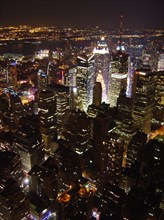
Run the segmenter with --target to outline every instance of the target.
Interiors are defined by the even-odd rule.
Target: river
[[[2,55],[6,53],[20,54],[25,55],[31,55],[35,54],[35,51],[46,49],[50,49],[55,52],[56,48],[60,48],[64,49],[66,44],[66,41],[62,40],[64,41],[47,41],[40,43],[9,43],[1,45],[0,46],[0,55]],[[84,41],[70,41],[70,45],[73,47],[81,48],[80,47],[90,46],[91,42],[90,40]]]

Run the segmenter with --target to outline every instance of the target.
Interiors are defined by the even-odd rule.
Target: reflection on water
[[[60,48],[64,49],[66,44],[66,41],[52,41],[52,42],[34,43],[18,43],[12,44],[0,45],[0,55],[4,54],[5,53],[24,54],[22,55],[31,55],[35,54],[35,51],[43,49],[50,49],[55,51],[57,49],[55,48]],[[79,47],[89,46],[91,42],[91,41],[87,40],[89,41],[70,41],[71,46],[74,47],[81,48]]]

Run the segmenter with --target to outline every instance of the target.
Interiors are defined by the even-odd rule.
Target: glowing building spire
[[[120,28],[119,35],[120,33],[119,43],[117,47],[117,50],[122,51],[126,50],[125,49],[123,45],[122,46],[122,41],[123,27],[123,15],[121,15],[120,20]]]

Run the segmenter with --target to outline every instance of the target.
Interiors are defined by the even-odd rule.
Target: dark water
[[[33,43],[15,43],[9,44],[11,43],[4,45],[0,45],[0,55],[7,53],[21,54],[24,55],[31,55],[35,54],[35,51],[43,49],[49,49],[54,51],[58,48],[60,48],[64,49],[66,44],[66,41],[51,41],[51,42]],[[91,42],[91,41],[87,40],[89,41],[71,41],[70,44],[73,48],[74,47],[78,48],[86,46],[90,46]]]

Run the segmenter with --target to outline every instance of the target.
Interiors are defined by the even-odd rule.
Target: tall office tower
[[[95,80],[94,67],[94,56],[92,55],[88,55],[82,54],[77,57],[77,69],[76,78],[77,96],[77,104],[79,109],[85,111],[86,111],[89,105],[92,104],[93,96],[93,89]]]
[[[115,128],[114,133],[118,135],[124,142],[124,146],[123,159],[122,166],[124,167],[126,166],[127,150],[129,144],[132,138],[136,133],[138,130],[134,122],[133,118],[127,117],[125,117],[121,119],[117,125],[116,130]]]
[[[130,142],[128,147],[127,152],[126,167],[131,167],[132,164],[135,163],[136,160],[140,160],[141,156],[141,151],[144,146],[146,143],[147,139],[147,135],[144,133],[139,131],[139,132],[136,133],[132,138]]]
[[[95,56],[95,65],[96,81],[101,83],[102,87],[102,102],[104,102],[108,103],[108,98],[109,80],[109,64],[110,58],[109,49],[107,44],[104,38],[104,36],[98,43],[97,41],[97,46],[94,48],[93,53]]]
[[[100,106],[96,106],[93,104],[89,106],[88,105],[87,115],[91,118],[96,118],[97,114],[98,115],[109,113],[110,114],[111,112],[110,105],[105,103],[101,103],[101,104]]]
[[[135,68],[136,62],[137,61],[133,58],[129,56],[128,59],[128,68],[127,83],[126,92],[126,96],[130,98],[134,97],[134,74],[136,67]]]
[[[6,95],[7,94],[1,94],[0,97],[0,130],[4,130],[5,126],[5,122],[4,117],[5,112],[7,112],[9,107],[9,104],[8,99]]]
[[[77,153],[72,149],[69,147],[67,142],[63,140],[60,140],[59,146],[57,150],[56,149],[55,159],[57,163],[58,169],[58,192],[62,192],[69,188],[72,182],[76,181],[80,180],[82,173],[80,164],[80,160]]]
[[[156,73],[155,86],[155,103],[153,111],[153,123],[160,125],[163,125],[164,119],[164,71],[160,71],[162,72],[158,72]]]
[[[109,218],[117,219],[121,219],[122,210],[124,202],[125,196],[126,196],[124,190],[115,185],[109,183],[105,185],[102,192],[101,200],[101,206],[99,210],[101,214],[101,218],[104,219],[111,219]]]
[[[55,84],[52,84],[47,86],[47,90],[49,90],[53,92],[55,96],[56,102],[56,109],[57,125],[57,134],[59,138],[62,132],[62,127],[63,117],[68,109],[69,109],[69,97],[70,99],[69,92],[69,87],[67,86]]]
[[[48,79],[47,75],[44,71],[40,70],[39,70],[37,74],[37,78],[38,76],[37,81],[37,86],[39,91],[47,89],[46,88],[47,83],[48,85]]]
[[[19,127],[21,118],[24,116],[24,112],[22,102],[21,104],[21,99],[17,96],[15,96],[11,95],[10,98],[10,106],[11,104],[10,111],[13,116],[15,129],[16,128],[18,128]]]
[[[68,142],[68,146],[74,150],[79,156],[82,164],[83,166],[85,162],[85,158],[89,149],[90,128],[90,121],[88,117],[85,112],[81,112],[80,110],[77,111],[73,110],[69,110],[71,111],[67,111],[66,115],[64,117],[63,133],[62,134],[63,138]]]
[[[150,71],[154,71],[153,72],[158,70],[158,63],[159,57],[157,56],[159,56],[156,50],[154,49],[155,50],[151,50],[147,49],[149,50],[143,50],[142,56],[143,66],[144,69],[147,68],[152,70]]]
[[[111,107],[113,107],[117,106],[117,99],[119,96],[121,90],[125,88],[125,86],[127,79],[127,73],[113,73],[112,72],[111,77],[109,88],[109,102]]]
[[[120,25],[119,36],[120,34],[118,44],[116,50],[121,52],[122,51],[126,50],[125,49],[125,48],[122,41],[123,29],[123,15],[121,15],[120,18]]]
[[[0,184],[0,188],[4,188],[1,186],[4,185],[5,181],[10,178],[14,179],[18,184],[21,184],[22,178],[23,176],[21,163],[20,156],[17,154],[11,151],[6,151],[4,152],[0,151],[0,177],[1,175]]]
[[[119,97],[117,99],[117,106],[118,118],[121,119],[127,118],[130,117],[128,118],[132,117],[133,109],[133,99],[128,97],[126,97],[126,92],[125,90],[121,90],[120,93]]]
[[[68,74],[66,85],[69,86],[70,92],[69,91],[70,95],[70,99],[69,100],[70,104],[70,108],[71,110],[75,110],[77,106],[77,84],[76,80],[77,68],[75,67],[71,67],[73,68],[70,68],[68,73],[69,75]]]
[[[38,105],[40,124],[40,131],[41,131],[44,142],[45,149],[45,153],[48,154],[50,153],[50,147],[51,143],[56,136],[57,135],[56,126],[56,102],[54,93],[52,91],[44,90],[39,93],[39,100]]]
[[[28,200],[26,196],[22,193],[21,189],[17,183],[12,179],[10,177],[5,183],[4,188],[0,190],[0,218],[4,220],[28,220],[29,218],[29,211]]]
[[[23,171],[26,173],[28,173],[35,164],[40,164],[44,159],[44,143],[41,134],[38,130],[28,126],[23,126],[25,127],[21,127],[14,135],[13,150],[20,155],[22,166]]]
[[[148,172],[146,173],[150,176],[148,177],[153,176],[153,177],[151,180],[153,183],[162,181],[164,173],[163,166],[164,168],[164,162],[163,158],[164,152],[163,143],[164,145],[164,140],[162,135],[158,135],[157,137],[147,142],[143,149],[142,154],[141,160],[143,167],[145,167]],[[156,190],[159,186],[159,188],[161,187],[157,184],[155,184]]]
[[[98,170],[101,170],[102,164],[102,160],[101,155],[102,151],[103,139],[107,136],[108,132],[109,131],[114,128],[113,120],[110,114],[108,112],[107,114],[103,114],[99,115],[94,119],[93,124],[93,132],[94,156],[93,160],[94,166],[98,168]]]
[[[101,105],[102,99],[102,87],[100,82],[95,82],[93,89],[93,104],[98,107],[99,106]]]
[[[127,85],[128,67],[128,55],[120,50],[116,53],[113,53],[111,56],[111,60],[109,68],[109,75],[110,79],[109,86],[109,102],[111,107],[113,107],[117,105],[117,99],[121,90],[124,89],[126,90]]]
[[[143,132],[148,133],[150,132],[152,116],[154,104],[155,89],[155,85],[154,74],[148,70],[136,70],[135,73],[137,77],[136,82],[136,89],[134,101],[134,106],[133,117],[134,115],[135,122]]]
[[[8,131],[9,132],[3,131],[1,132],[0,133],[0,151],[10,151],[12,150],[13,142],[13,133]]]
[[[106,181],[106,183],[111,182],[109,183],[114,184],[118,185],[120,178],[122,167],[123,156],[124,146],[124,142],[119,136],[119,135],[113,133],[109,133],[103,140],[102,150],[101,155],[102,160],[102,164],[100,173],[101,177],[101,181],[105,183]]]
[[[164,54],[160,54],[159,56],[158,65],[157,71],[164,71]]]
[[[29,172],[28,174],[31,176],[30,181],[30,191],[34,192],[35,193],[39,196],[43,198],[44,197],[48,197],[50,202],[51,202],[51,211],[53,211],[55,210],[55,206],[57,194],[57,176],[55,172],[52,172],[52,171],[41,166],[35,165]]]

